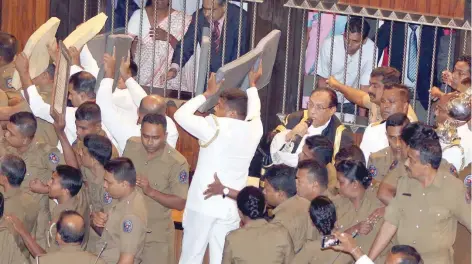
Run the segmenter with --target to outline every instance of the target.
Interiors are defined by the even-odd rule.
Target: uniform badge
[[[179,175],[179,182],[182,183],[188,183],[188,174],[184,169]]]
[[[370,165],[368,169],[370,175],[373,179],[377,174],[377,170],[375,166],[374,165]]]
[[[52,163],[57,164],[60,162],[60,158],[54,153],[50,153],[49,155],[49,159]]]
[[[451,165],[450,168],[450,172],[451,174],[456,176],[457,174],[457,170],[454,165]]]
[[[132,221],[130,220],[125,220],[123,223],[123,231],[127,233],[130,233],[132,231],[133,227]]]
[[[5,87],[9,89],[13,88],[12,82],[12,78],[6,78],[5,81]]]
[[[389,170],[393,170],[395,167],[396,169],[396,167],[398,164],[398,160],[394,160],[396,161],[393,161],[389,169]]]
[[[106,204],[110,204],[112,202],[112,198],[108,192],[105,192],[103,196],[103,202]]]
[[[464,181],[464,185],[467,187],[471,187],[472,185],[472,175],[469,175],[465,177]]]

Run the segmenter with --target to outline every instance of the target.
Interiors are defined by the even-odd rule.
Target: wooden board
[[[107,17],[104,13],[101,13],[88,20],[84,23],[78,26],[64,41],[64,45],[68,48],[75,46],[79,50],[89,41],[95,37],[102,29],[106,23]]]
[[[61,115],[65,114],[65,111],[67,104],[68,87],[71,64],[71,59],[67,49],[61,40],[59,43],[59,58],[56,67],[55,77],[54,80],[53,93],[50,113],[53,118],[58,119]]]

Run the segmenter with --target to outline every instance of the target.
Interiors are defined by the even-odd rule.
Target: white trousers
[[[237,217],[233,219],[220,219],[205,215],[201,213],[187,209],[184,211],[183,224],[183,236],[182,249],[179,264],[197,264],[202,263],[207,246],[209,243],[209,250],[210,264],[221,264],[226,235],[231,231],[239,228],[240,219]]]

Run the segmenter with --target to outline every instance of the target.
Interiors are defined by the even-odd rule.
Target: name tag
[[[402,195],[410,197],[413,196],[409,193],[403,193]]]

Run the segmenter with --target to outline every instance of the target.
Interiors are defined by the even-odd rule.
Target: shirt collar
[[[291,206],[296,203],[301,202],[304,200],[309,201],[304,198],[300,196],[296,195],[292,196],[294,197],[291,197],[280,204],[273,210],[273,214],[276,215],[277,213],[278,212],[283,211],[287,208],[293,207]]]
[[[256,219],[251,221],[244,225],[246,226],[243,226],[249,228],[254,227],[259,227],[264,225],[268,223],[267,222],[265,219]]]
[[[115,208],[123,207],[130,204],[130,201],[133,200],[137,193],[137,191],[135,188],[132,193],[125,197],[120,200],[119,201],[115,206]]]
[[[5,194],[5,199],[7,199],[15,196],[21,194],[21,189],[19,188],[12,188],[6,192],[5,192],[4,196]]]
[[[308,134],[311,135],[317,135],[321,134],[324,129],[326,129],[329,124],[331,120],[331,117],[326,123],[321,126],[317,127],[314,127],[313,125],[308,128]]]
[[[82,245],[69,244],[65,244],[60,246],[60,251],[69,252],[82,251],[81,246]]]

